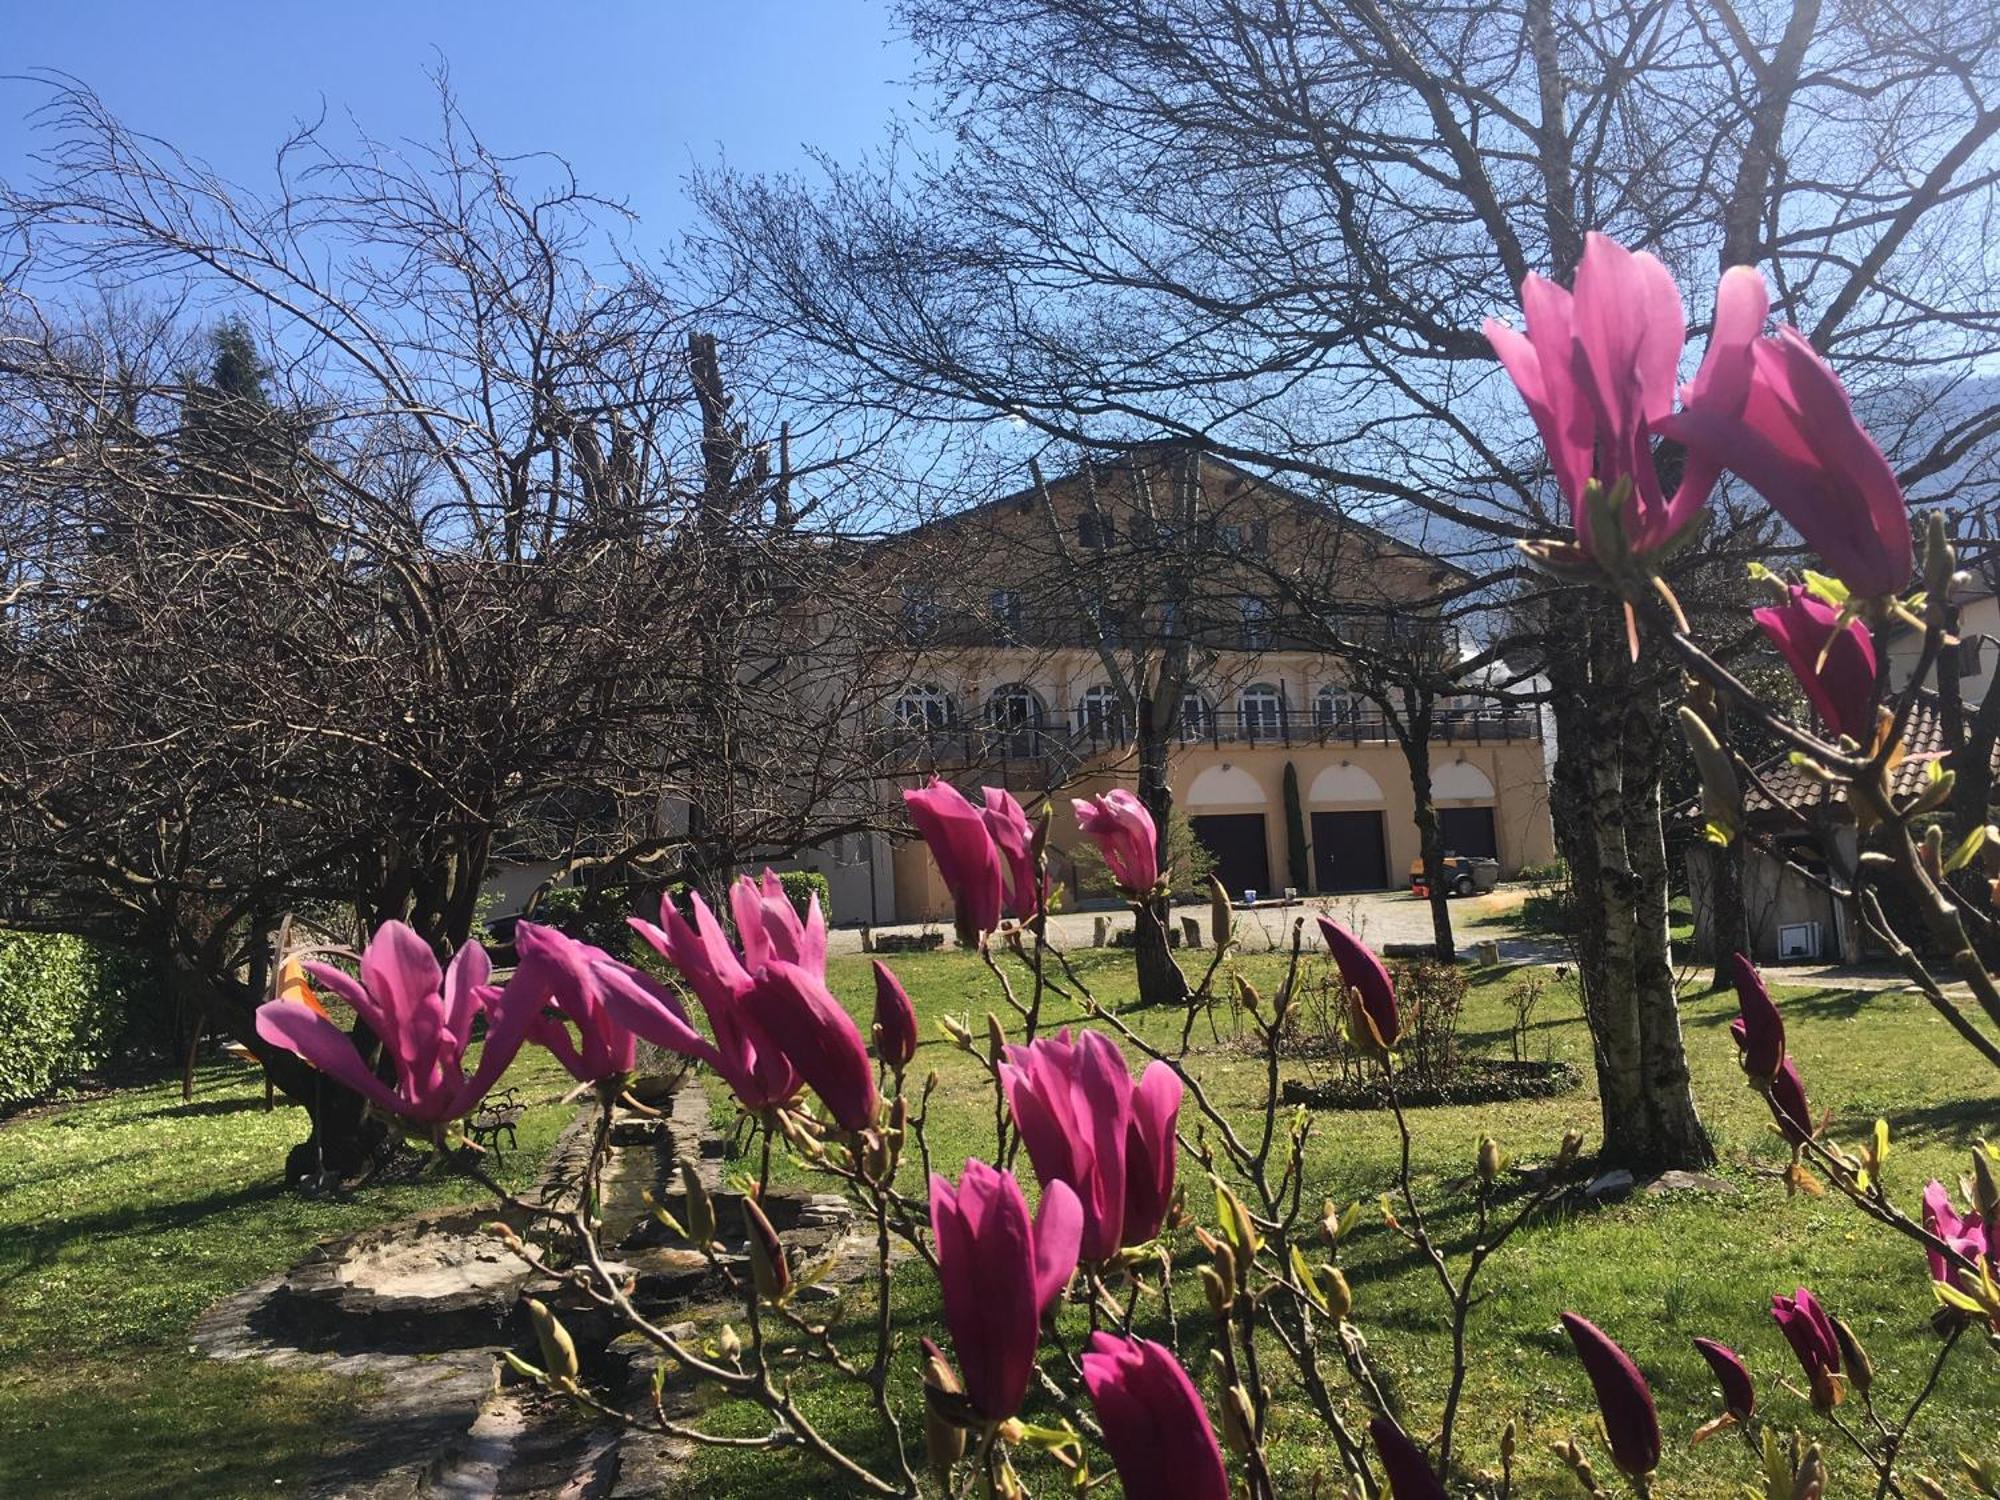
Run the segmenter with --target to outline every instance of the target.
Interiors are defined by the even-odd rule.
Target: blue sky
[[[346,113],[379,139],[426,138],[435,130],[435,101],[426,74],[442,57],[468,119],[502,153],[549,149],[570,159],[586,189],[628,201],[643,219],[637,243],[664,246],[688,218],[680,186],[691,165],[719,160],[758,172],[804,166],[807,144],[849,160],[882,140],[891,117],[918,115],[906,85],[914,61],[876,0],[685,0],[475,4],[457,0],[337,0],[317,5],[243,0],[0,1],[0,73],[58,69],[88,83],[129,126],[173,143],[253,189],[269,181],[272,152],[294,123],[325,110],[335,120]],[[24,173],[34,142],[25,117],[43,95],[35,84],[0,78],[0,179]]]

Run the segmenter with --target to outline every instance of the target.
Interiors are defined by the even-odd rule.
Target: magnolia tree
[[[1515,1429],[1505,1413],[1465,1409],[1472,1372],[1513,1352],[1479,1347],[1473,1318],[1484,1268],[1567,1186],[1585,1143],[1572,1132],[1530,1190],[1502,1203],[1500,1145],[1483,1139],[1466,1189],[1475,1231],[1461,1250],[1433,1229],[1442,1206],[1417,1187],[1397,1080],[1410,1019],[1381,960],[1336,921],[1318,923],[1345,990],[1347,1038],[1380,1071],[1403,1145],[1400,1168],[1381,1185],[1383,1220],[1431,1273],[1451,1349],[1448,1390],[1435,1412],[1397,1401],[1358,1325],[1342,1258],[1361,1211],[1338,1211],[1307,1168],[1312,1118],[1279,1110],[1279,1053],[1307,945],[1298,922],[1282,987],[1268,999],[1242,985],[1266,1085],[1249,1107],[1225,1107],[1180,1052],[1149,1042],[1048,943],[1045,830],[999,787],[973,800],[937,782],[904,795],[955,900],[959,936],[983,956],[1004,1003],[984,1040],[954,1022],[946,1030],[991,1079],[992,1149],[961,1164],[934,1163],[926,1128],[935,1080],[913,1078],[918,1020],[898,978],[879,962],[871,1044],[826,986],[826,931],[816,904],[801,918],[768,874],[729,890],[734,938],[700,896],[633,925],[672,979],[525,924],[518,970],[497,988],[476,946],[441,967],[407,928],[382,927],[353,977],[315,970],[386,1042],[395,1080],[375,1078],[340,1027],[290,1000],[264,1007],[259,1027],[441,1145],[524,1045],[545,1045],[604,1101],[601,1148],[642,1038],[714,1070],[762,1137],[761,1169],[742,1196],[741,1257],[725,1254],[715,1202],[687,1168],[682,1233],[740,1288],[748,1330],[699,1345],[646,1319],[596,1241],[588,1209],[515,1204],[559,1231],[515,1251],[651,1342],[694,1379],[770,1414],[763,1438],[709,1431],[653,1409],[634,1413],[591,1388],[558,1313],[531,1303],[542,1359],[519,1369],[604,1417],[727,1447],[801,1446],[865,1492],[1010,1495],[1082,1488],[1109,1466],[1131,1496],[1269,1500],[1280,1492],[1267,1451],[1280,1407],[1288,1430],[1324,1428],[1324,1469],[1302,1493],[1402,1500],[1514,1494]],[[1990,1061],[1993,1037],[1956,1005],[1884,914],[1879,884],[1902,884],[1993,1022],[2000,1017],[1964,932],[1987,921],[1943,877],[1978,849],[1945,850],[1921,828],[1939,783],[1899,794],[1892,781],[1915,687],[1889,694],[1879,633],[1915,619],[1933,658],[1953,559],[1934,527],[1920,594],[1903,500],[1833,372],[1790,329],[1766,336],[1762,280],[1746,269],[1725,276],[1716,329],[1694,382],[1678,387],[1679,293],[1659,263],[1596,238],[1571,293],[1530,278],[1526,332],[1487,330],[1542,430],[1574,519],[1573,534],[1532,544],[1538,562],[1598,581],[1626,601],[1633,651],[1668,649],[1713,693],[1735,696],[1845,795],[1872,843],[1844,889],[1929,998]],[[1778,1007],[1740,954],[1735,1038],[1744,1072],[1791,1149],[1790,1182],[1825,1189],[1907,1240],[1910,1293],[1935,1305],[1936,1355],[1914,1381],[1880,1380],[1856,1332],[1806,1287],[1773,1288],[1769,1311],[1790,1346],[1820,1433],[1771,1424],[1727,1328],[1695,1341],[1721,1392],[1720,1410],[1692,1438],[1733,1430],[1753,1449],[1763,1500],[1810,1500],[1827,1492],[1830,1449],[1852,1449],[1879,1497],[1942,1494],[1906,1457],[1946,1363],[2000,1350],[2000,1152],[1977,1149],[1961,1194],[1936,1181],[1905,1203],[1884,1184],[1885,1126],[1852,1141],[1814,1113]],[[1792,665],[1821,720],[1818,730],[1776,718],[1690,640],[1653,567],[1693,534],[1709,490],[1726,469],[1756,487],[1803,537],[1829,571],[1778,581],[1757,620]],[[764,1209],[774,1149],[846,1192],[875,1233],[873,1356],[850,1353],[799,1310],[800,1268]],[[1602,1431],[1557,1446],[1583,1494],[1654,1493],[1668,1450],[1645,1373],[1616,1341],[1631,1307],[1553,1308],[1597,1397]],[[1135,797],[1117,792],[1076,805],[1081,826],[1143,921],[1162,890],[1157,828]],[[835,1442],[798,1405],[788,1373],[802,1362],[851,1387],[880,1430],[863,1447]],[[1740,765],[1690,709],[1682,716],[1703,770],[1712,837],[1741,836]],[[897,1259],[941,1289],[941,1326],[908,1330],[892,1304]],[[922,1370],[921,1442],[905,1427],[888,1383],[899,1358]],[[1500,1473],[1468,1473],[1460,1439],[1469,1422],[1499,1430]],[[1087,1030],[1043,1035],[1042,1001],[1059,992],[1092,1018]],[[1194,992],[1211,989],[1231,947],[1227,898],[1214,907],[1216,957]],[[1088,1311],[1089,1341],[1071,1348],[1052,1315],[1067,1300]],[[1658,481],[1655,436],[1686,445],[1672,495]],[[466,1051],[480,1015],[487,1033],[475,1066]]]

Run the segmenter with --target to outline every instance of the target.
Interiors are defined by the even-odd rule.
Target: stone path
[[[571,1332],[592,1389],[635,1412],[645,1409],[659,1352],[563,1285],[541,1279],[481,1227],[498,1217],[494,1208],[476,1206],[431,1212],[330,1242],[288,1271],[219,1301],[196,1322],[192,1341],[212,1357],[310,1369],[368,1382],[369,1391],[343,1453],[324,1467],[306,1492],[316,1500],[493,1500],[514,1496],[556,1496],[568,1500],[654,1500],[680,1493],[672,1478],[688,1454],[661,1437],[580,1420],[570,1404],[512,1376],[499,1355],[509,1349],[537,1362],[536,1344],[519,1300],[525,1293],[550,1300]],[[728,1240],[741,1222],[740,1198],[723,1181],[726,1149],[698,1082],[677,1089],[665,1118],[619,1117],[603,1179],[601,1241],[632,1278],[634,1300],[654,1323],[685,1325],[691,1337],[704,1338],[724,1321],[743,1322],[741,1299],[711,1267],[651,1219],[647,1192],[678,1216],[682,1204],[676,1157],[688,1155],[714,1200],[728,1264],[748,1272],[741,1248]],[[833,1270],[811,1293],[829,1299],[873,1269],[873,1234],[857,1234],[844,1199],[772,1190],[767,1210],[792,1251],[808,1264],[831,1259]],[[560,1139],[542,1178],[544,1191],[575,1179],[588,1155],[595,1106],[586,1106]],[[692,1411],[699,1394],[668,1380],[669,1410]]]

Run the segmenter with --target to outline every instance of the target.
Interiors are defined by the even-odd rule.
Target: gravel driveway
[[[1293,905],[1270,904],[1237,909],[1237,930],[1244,951],[1264,951],[1288,942],[1291,919],[1303,915],[1310,919],[1324,912],[1352,928],[1372,945],[1430,942],[1432,936],[1430,908],[1403,891],[1306,898]],[[1504,885],[1491,892],[1451,901],[1455,937],[1461,950],[1488,939],[1501,941],[1503,958],[1560,961],[1564,955],[1544,938],[1522,938],[1511,918],[1527,895],[1526,887]],[[1091,947],[1099,918],[1109,920],[1111,933],[1129,929],[1134,919],[1127,908],[1058,913],[1050,921],[1051,941],[1062,949]],[[832,952],[863,952],[860,928],[842,927],[829,934]],[[874,928],[876,934],[944,933],[947,944],[953,942],[948,924],[909,924]],[[1208,909],[1206,902],[1177,905],[1174,915],[1198,917],[1205,935]]]

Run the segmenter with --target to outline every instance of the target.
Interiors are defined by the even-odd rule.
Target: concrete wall
[[[1748,955],[1759,964],[1780,964],[1779,930],[1786,925],[1817,922],[1821,929],[1820,962],[1854,961],[1860,957],[1860,933],[1844,906],[1764,852],[1751,849],[1745,859],[1745,897],[1752,952]],[[1695,931],[1695,957],[1706,962],[1714,962],[1711,899],[1713,864],[1719,853],[1712,845],[1698,845],[1690,849],[1686,861]],[[1851,831],[1840,836],[1852,844]]]

